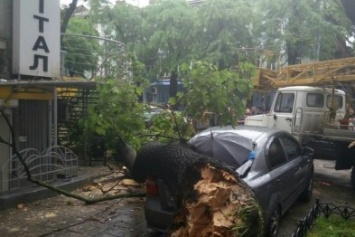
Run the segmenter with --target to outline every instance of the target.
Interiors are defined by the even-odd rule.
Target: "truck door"
[[[294,106],[295,102],[295,93],[289,92],[281,92],[276,95],[276,100],[271,111],[272,120],[271,118],[269,122],[274,124],[269,124],[269,127],[274,127],[285,131],[292,132],[293,118],[293,111],[295,110]]]

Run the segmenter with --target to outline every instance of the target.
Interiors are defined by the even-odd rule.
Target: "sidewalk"
[[[43,187],[39,187],[34,184],[33,187],[22,189],[18,191],[14,191],[9,193],[0,195],[0,210],[4,210],[9,208],[16,207],[18,203],[29,203],[38,200],[50,197],[57,195],[56,193]],[[109,173],[109,169],[102,165],[98,165],[94,166],[80,166],[78,169],[78,176],[70,179],[60,180],[51,183],[56,187],[65,189],[66,190],[74,190],[74,189],[90,183],[95,178]]]
[[[98,203],[91,205],[86,205],[80,201],[60,195],[32,202],[28,204],[19,205],[15,208],[0,211],[0,236],[29,237],[49,236],[82,237],[91,236],[110,237],[114,236],[119,237],[144,237],[151,236],[148,232],[144,219],[143,207],[144,198],[133,198],[117,199]],[[87,181],[92,181],[94,176],[96,176],[110,173],[107,167],[80,167],[80,177],[86,177]],[[100,190],[94,185],[88,185],[73,191],[76,193],[85,196],[91,197],[102,195]],[[113,191],[113,193],[119,193],[127,191],[132,192],[138,192],[143,190],[141,185],[139,187],[118,185]],[[117,184],[117,180],[108,181],[103,179],[98,179],[102,184],[103,189],[107,189]]]

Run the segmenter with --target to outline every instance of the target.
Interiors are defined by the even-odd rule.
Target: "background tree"
[[[103,11],[102,16],[101,22],[106,25],[104,31],[111,35],[115,39],[122,42],[126,45],[126,49],[131,53],[136,52],[138,57],[140,50],[140,46],[142,38],[142,24],[141,9],[130,4],[123,2],[117,2],[113,8],[107,8]]]
[[[220,69],[234,68],[240,62],[248,61],[249,62],[255,62],[258,54],[258,44],[257,40],[253,35],[254,16],[251,2],[242,0],[208,0],[196,6],[196,13],[194,19],[194,41],[192,41],[193,57],[198,60],[205,60],[215,64]]]
[[[152,78],[154,75],[162,76],[162,73],[166,72],[170,73],[170,96],[175,97],[177,90],[178,66],[182,63],[188,60],[193,42],[191,42],[191,36],[193,29],[193,9],[185,0],[167,0],[165,1],[160,1],[148,6],[144,9],[142,14],[145,19],[143,23],[143,34],[147,44],[144,44],[143,55],[143,61],[148,65],[148,69]]]
[[[97,31],[95,30],[94,25],[90,18],[76,17],[72,18],[68,25],[67,31],[67,35],[63,39],[62,47],[66,50],[65,59],[65,68],[70,76],[79,76],[92,78],[96,74],[96,70],[98,63],[100,54],[102,56],[102,48],[99,43],[97,39],[93,39],[85,36],[99,36]]]
[[[351,20],[352,23],[355,27],[355,12],[352,10],[355,9],[355,2],[352,0],[341,0],[341,2],[344,8],[345,12],[350,20]]]
[[[241,63],[238,71],[225,69],[219,70],[215,65],[204,62],[196,62],[191,69],[189,65],[183,65],[182,72],[183,84],[187,92],[178,94],[178,99],[185,109],[187,116],[198,121],[210,121],[210,119],[216,119],[219,125],[224,125],[229,124],[236,125],[238,120],[244,113],[247,100],[250,96],[252,89],[252,84],[250,79],[253,75],[255,71],[255,67],[253,65],[246,63]]]
[[[75,10],[77,6],[78,0],[72,0],[72,2],[68,5],[70,6],[65,6],[64,10],[64,14],[62,14],[61,30],[61,34],[65,34],[66,32],[67,27],[69,23],[70,18],[71,18],[74,13]],[[63,36],[61,36],[61,44],[62,42]]]
[[[351,36],[352,29],[341,5],[338,0],[326,1],[328,0],[321,0],[313,1],[301,0],[295,1],[287,0],[285,1],[258,1],[258,7],[263,28],[260,31],[260,36],[264,41],[264,47],[269,47],[275,52],[281,52],[285,49],[288,64],[300,63],[302,58],[306,57],[312,60],[321,60],[330,59],[335,57],[348,56],[347,54],[339,55],[340,46],[339,41],[345,41],[345,39]]]

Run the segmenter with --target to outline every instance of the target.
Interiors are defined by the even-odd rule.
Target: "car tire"
[[[351,175],[351,184],[354,191],[355,189],[355,163],[352,168]]]
[[[308,180],[307,185],[304,190],[300,196],[300,200],[304,202],[308,202],[311,201],[312,197],[313,189],[313,174],[311,174]]]
[[[275,237],[278,235],[280,223],[281,215],[281,211],[279,207],[277,207],[272,211],[267,227],[266,232],[266,236],[269,237]]]

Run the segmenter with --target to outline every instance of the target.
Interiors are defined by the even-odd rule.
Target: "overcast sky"
[[[134,5],[145,6],[148,4],[149,0],[125,0],[128,2],[133,4]],[[71,0],[60,0],[60,3],[61,5],[64,4],[68,5],[69,4],[73,1]],[[82,4],[84,2],[83,0],[79,0],[79,1],[78,5]],[[116,0],[108,0],[114,4]]]

